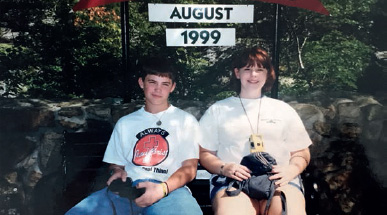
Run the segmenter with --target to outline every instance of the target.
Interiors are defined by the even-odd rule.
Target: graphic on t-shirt
[[[169,134],[168,132],[160,128],[149,128],[142,131],[135,136],[139,139],[134,146],[133,160],[132,160],[135,165],[142,166],[155,166],[159,164],[165,160],[168,156],[169,150],[169,144],[166,138]]]

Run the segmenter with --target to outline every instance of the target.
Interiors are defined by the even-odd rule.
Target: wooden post
[[[271,97],[274,98],[278,98],[279,77],[279,55],[280,45],[279,30],[281,11],[281,6],[278,4],[276,4],[275,7],[275,16],[274,35],[273,48],[272,57],[272,61],[274,68],[276,76],[276,79],[273,85],[271,92]]]
[[[130,92],[132,91],[131,88],[129,72],[130,65],[129,60],[129,6],[128,1],[124,1],[120,3],[121,23],[122,53],[122,77],[125,79],[122,82],[124,91],[123,94],[123,98],[130,101],[131,97]]]

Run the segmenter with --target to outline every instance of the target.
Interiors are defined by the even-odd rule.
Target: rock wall
[[[304,185],[315,191],[306,196],[309,200],[308,211],[312,214],[376,214],[379,207],[386,209],[387,196],[387,174],[384,170],[387,163],[386,157],[387,153],[387,118],[386,97],[381,96],[377,99],[370,96],[358,95],[351,93],[336,93],[334,97],[316,91],[305,98],[299,98],[296,103],[290,98],[288,102],[298,111],[313,141],[311,148],[312,161],[304,173],[305,178]]]
[[[387,107],[387,97],[375,97],[350,93],[343,93],[333,96],[319,92],[315,92],[304,98],[295,98],[285,97],[281,98],[295,108],[300,115],[313,141],[311,148],[312,159],[308,168],[303,174],[305,179],[304,183],[307,189],[308,209],[312,214],[371,214],[376,209],[386,208],[387,171],[382,171],[387,168]],[[142,102],[122,103],[120,99],[107,98],[103,100],[87,100],[53,101],[30,99],[0,99],[0,214],[34,214],[36,198],[34,191],[38,182],[61,170],[61,159],[60,147],[63,140],[63,131],[97,131],[103,129],[111,129],[119,118],[141,107]],[[196,101],[172,101],[173,104],[193,114],[199,119],[210,104]]]

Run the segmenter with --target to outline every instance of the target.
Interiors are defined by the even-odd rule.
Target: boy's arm
[[[175,172],[164,182],[160,184],[149,182],[142,182],[137,185],[138,188],[142,187],[146,187],[146,192],[141,196],[139,198],[135,199],[135,203],[140,207],[146,207],[152,204],[162,198],[166,195],[174,190],[179,188],[183,186],[192,180],[193,180],[196,174],[198,159],[189,159],[184,161],[181,167]]]
[[[170,192],[181,187],[185,185],[189,182],[193,180],[196,176],[198,161],[198,159],[188,159],[183,162],[181,167],[167,179],[166,183],[167,183],[169,191]]]

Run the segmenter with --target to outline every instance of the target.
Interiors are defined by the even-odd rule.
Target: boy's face
[[[175,89],[176,83],[172,83],[171,79],[167,77],[163,77],[155,75],[147,75],[143,81],[142,78],[139,78],[138,82],[140,86],[144,91],[144,95],[147,103],[145,104],[150,105],[161,105],[168,104],[168,98],[170,93]]]

